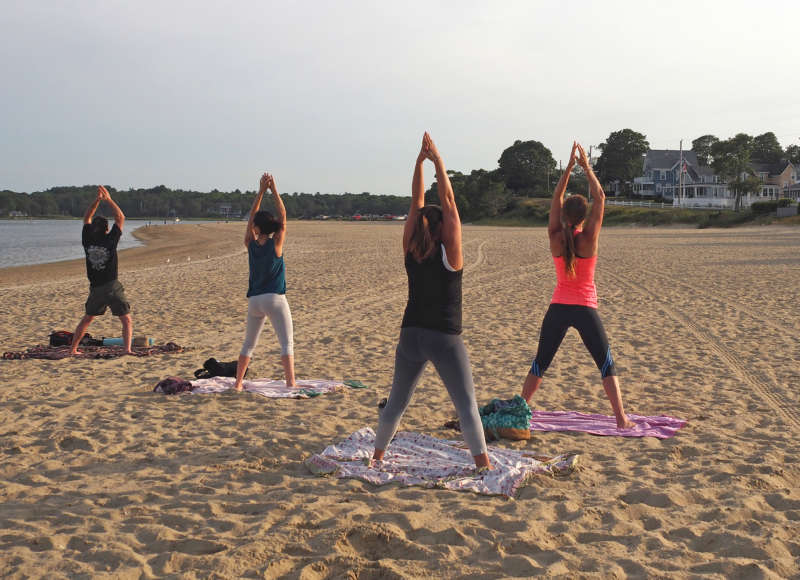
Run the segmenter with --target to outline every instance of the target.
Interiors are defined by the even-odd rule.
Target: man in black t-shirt
[[[133,354],[131,349],[132,335],[132,319],[130,313],[130,306],[125,296],[123,287],[117,278],[118,265],[117,254],[117,245],[122,234],[122,229],[125,219],[123,212],[113,200],[105,187],[99,185],[97,197],[84,214],[84,224],[82,234],[82,243],[85,251],[87,274],[90,284],[90,291],[85,307],[85,315],[79,323],[74,333],[71,354],[79,354],[78,347],[82,338],[95,316],[103,315],[109,306],[112,314],[119,317],[122,325],[123,341],[126,353]],[[108,221],[103,217],[93,217],[101,201],[107,201],[114,214],[114,223],[109,232]]]

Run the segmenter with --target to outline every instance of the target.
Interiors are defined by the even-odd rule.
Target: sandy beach
[[[389,392],[395,347],[407,291],[400,246],[402,223],[290,222],[285,250],[289,301],[294,319],[297,378],[359,379],[371,387],[302,400],[267,399],[251,394],[165,396],[151,392],[157,381],[171,374],[189,378],[205,359],[235,360],[244,337],[248,269],[242,223],[148,227],[137,232],[148,245],[120,253],[119,276],[133,307],[134,332],[191,348],[182,354],[107,360],[0,360],[4,379],[0,408],[0,578],[506,578],[539,576],[571,578],[800,578],[800,228],[769,227],[717,230],[606,227],[602,234],[597,274],[600,311],[613,348],[627,410],[642,415],[670,415],[690,421],[673,439],[599,437],[581,433],[537,433],[527,442],[501,442],[502,446],[548,454],[581,452],[581,469],[564,478],[536,477],[513,500],[454,491],[385,486],[312,475],[302,460],[363,427],[377,425],[376,403]],[[464,332],[480,403],[518,393],[531,361],[555,281],[544,228],[464,227]],[[70,262],[0,270],[0,334],[3,352],[43,344],[52,330],[72,330],[82,314],[88,288],[83,259]],[[574,330],[570,331],[533,402],[536,408],[610,414],[597,371]],[[440,379],[428,367],[400,428],[443,438],[460,437],[442,425],[455,414]],[[281,378],[279,346],[268,325],[255,352],[251,376]],[[119,321],[107,313],[88,329],[95,336],[120,336]]]

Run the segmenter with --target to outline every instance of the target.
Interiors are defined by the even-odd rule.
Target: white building
[[[680,150],[649,150],[645,157],[643,175],[634,179],[634,194],[649,197],[659,197],[681,207],[734,208],[735,195],[728,187],[727,182],[715,174],[711,167],[699,165],[695,152],[683,151],[683,180],[682,187],[680,182],[681,154]],[[742,195],[742,207],[749,207],[753,202],[784,197],[800,198],[800,192],[790,184],[798,182],[798,171],[791,163],[784,162],[776,164],[755,163],[751,165],[752,173],[762,181],[759,193]]]

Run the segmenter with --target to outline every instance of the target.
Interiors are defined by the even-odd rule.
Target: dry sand
[[[149,230],[150,246],[121,253],[119,274],[132,303],[135,331],[194,348],[186,353],[139,359],[0,362],[5,379],[0,410],[0,577],[228,578],[245,577],[354,578],[663,577],[746,578],[800,577],[800,416],[798,396],[800,381],[800,229],[771,227],[724,230],[608,228],[602,234],[597,276],[602,314],[615,353],[627,409],[640,414],[670,414],[691,421],[673,440],[627,439],[572,433],[537,433],[530,441],[504,444],[548,454],[577,450],[583,454],[583,468],[566,479],[537,478],[513,500],[440,490],[371,486],[358,481],[314,477],[301,461],[361,427],[376,425],[376,402],[388,393],[406,289],[400,246],[401,224],[291,223],[285,249],[298,378],[359,378],[373,388],[304,400],[270,400],[251,395],[164,396],[150,393],[155,382],[168,375],[188,376],[209,356],[231,361],[239,352],[245,325],[247,267],[242,224],[190,225]],[[481,402],[518,392],[535,350],[539,327],[555,282],[544,229],[465,227],[464,334]],[[87,288],[82,261],[0,271],[0,334],[4,351],[44,342],[52,329],[72,329],[82,313]],[[570,331],[534,402],[539,409],[610,413],[597,372],[575,333]],[[440,427],[453,411],[440,380],[428,369],[400,428],[450,438],[457,435]],[[279,347],[267,328],[255,353],[254,376],[280,378]],[[89,332],[117,337],[120,324],[110,315],[97,320]]]

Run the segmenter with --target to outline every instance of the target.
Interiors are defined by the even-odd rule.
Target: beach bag
[[[530,422],[532,414],[529,406],[521,396],[515,395],[512,399],[504,400],[495,398],[488,404],[478,409],[487,440],[496,440],[502,438],[514,440],[523,440],[530,439]]]
[[[170,395],[184,392],[191,391],[193,388],[190,382],[174,376],[170,376],[162,380],[154,387],[153,392],[157,392]]]
[[[59,331],[53,331],[49,336],[49,345],[55,347],[64,346],[68,346],[72,344],[73,337],[73,333],[68,331],[61,330]],[[102,346],[102,340],[93,338],[89,333],[86,333],[79,343],[82,346]]]
[[[194,373],[195,378],[201,379],[219,376],[226,377],[236,377],[237,369],[237,361],[225,362],[219,362],[214,358],[210,358],[203,363],[203,368],[197,369]],[[249,368],[245,373],[246,378]]]
[[[66,331],[60,330],[62,331],[53,331],[49,336],[49,345],[54,347],[71,345],[73,336],[73,332]]]

